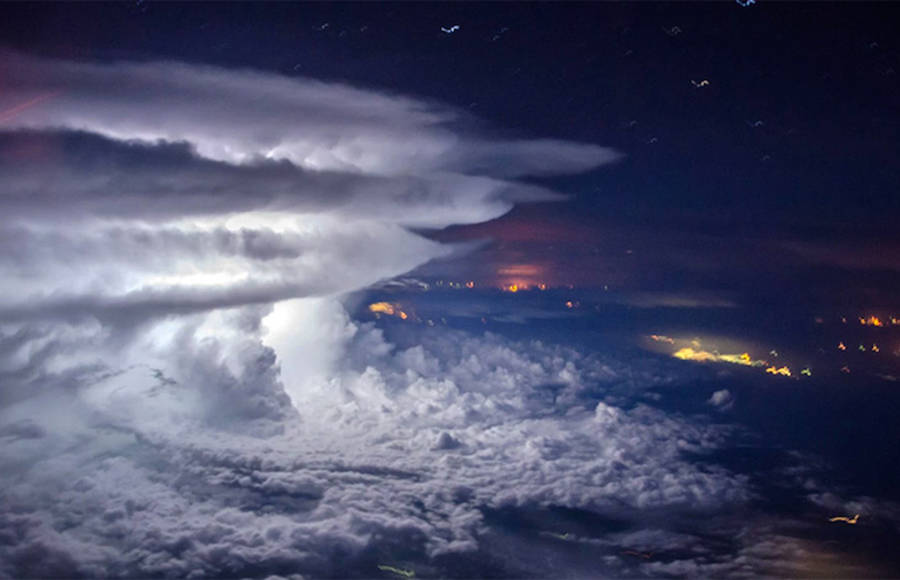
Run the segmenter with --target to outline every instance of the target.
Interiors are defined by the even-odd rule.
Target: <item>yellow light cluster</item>
[[[883,327],[890,325],[894,325],[895,326],[900,325],[900,318],[893,316],[889,316],[883,320],[880,316],[870,315],[868,317],[864,316],[857,316],[859,323],[864,326]],[[847,325],[848,321],[847,317],[841,317],[841,322]],[[821,317],[816,317],[815,321],[818,323],[822,320]]]
[[[872,351],[870,352],[879,353],[880,349],[877,344],[878,343],[873,343],[870,349],[868,349]],[[837,349],[841,351],[847,351],[847,346],[842,342],[838,342]],[[861,352],[866,352],[866,348],[864,344],[858,344],[857,350]]]
[[[474,289],[476,284],[473,280],[471,280],[460,282],[449,280],[448,281],[442,280],[438,280],[433,284],[437,287],[442,288],[447,287],[453,289],[460,289],[464,288],[469,289]]]
[[[747,366],[753,366],[753,362],[749,354],[745,352],[739,355],[729,354],[719,355],[719,360],[735,364],[739,364]]]
[[[706,362],[718,360],[718,356],[707,351],[699,350],[695,350],[689,347],[685,347],[677,351],[673,355],[674,357],[683,360],[691,360],[697,362]]]
[[[535,288],[541,291],[544,291],[548,289],[548,285],[544,283],[529,284],[528,282],[518,281],[517,282],[504,284],[500,286],[500,291],[514,293],[521,291],[527,291]]]
[[[672,356],[679,359],[700,362],[720,362],[755,367],[765,367],[765,372],[769,374],[791,377],[792,373],[788,366],[775,367],[763,360],[755,360],[746,352],[739,354],[722,354],[705,350],[699,349],[699,340],[691,341],[698,348],[686,347],[677,350]],[[650,335],[651,339],[657,342],[675,343],[673,338],[657,335]],[[808,367],[800,373],[805,376],[811,376],[812,372]],[[773,352],[773,357],[778,354]]]
[[[675,352],[673,356],[682,360],[689,360],[697,362],[723,362],[748,366],[762,366],[766,363],[762,361],[755,361],[750,357],[749,353],[733,354],[722,354],[701,350],[696,350],[690,347],[685,347]],[[658,337],[662,340],[669,337]],[[668,342],[665,339],[661,341]]]
[[[369,305],[368,310],[377,315],[395,316],[405,320],[410,316],[397,305],[387,302],[377,302]]]

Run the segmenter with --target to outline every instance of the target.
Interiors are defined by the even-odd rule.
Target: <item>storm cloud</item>
[[[15,538],[4,546],[5,574],[54,575],[68,567],[83,575],[250,575],[300,570],[319,575],[365,566],[366,551],[390,549],[419,558],[478,551],[480,538],[488,532],[483,510],[536,505],[557,505],[591,509],[615,517],[640,509],[702,510],[747,499],[746,482],[722,469],[696,469],[683,455],[716,448],[728,435],[727,428],[695,424],[640,404],[626,408],[603,401],[628,370],[618,363],[535,342],[513,343],[492,334],[480,338],[442,329],[427,330],[418,346],[401,349],[387,342],[374,326],[354,324],[335,311],[347,339],[340,355],[345,367],[327,380],[294,394],[297,418],[278,421],[284,431],[248,437],[246,421],[209,422],[211,391],[197,393],[191,385],[215,376],[214,369],[200,368],[192,383],[181,383],[145,366],[95,379],[69,398],[69,420],[46,412],[27,424],[20,418],[16,432],[28,434],[4,450],[3,461],[27,476],[9,480],[4,492],[6,501],[19,509],[4,515]],[[647,373],[638,381],[646,388],[660,387],[664,382]],[[27,402],[16,408],[16,415],[30,416]]]
[[[373,326],[351,321],[341,300],[349,293],[393,277],[454,251],[411,230],[491,220],[518,203],[562,199],[553,192],[515,178],[590,170],[617,157],[603,147],[550,140],[496,140],[479,134],[453,110],[435,103],[309,80],[175,63],[75,63],[5,54],[0,140],[1,272],[0,355],[3,502],[0,574],[14,576],[84,576],[336,574],[344,564],[372,573],[366,562],[393,547],[419,559],[478,552],[486,529],[485,512],[510,506],[564,506],[616,515],[632,510],[701,510],[749,498],[745,480],[720,468],[695,466],[685,457],[718,448],[730,429],[665,413],[636,401],[622,383],[648,388],[666,382],[654,373],[542,343],[516,343],[492,334],[479,337],[439,328],[424,331],[416,346],[398,347]]]

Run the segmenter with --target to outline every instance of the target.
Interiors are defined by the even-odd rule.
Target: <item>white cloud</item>
[[[15,127],[62,127],[93,132],[115,139],[160,140],[191,143],[203,157],[237,164],[260,158],[288,160],[302,168],[386,175],[433,174],[441,171],[512,176],[580,172],[619,157],[607,148],[554,140],[494,141],[449,126],[460,116],[453,108],[422,100],[364,90],[344,85],[249,71],[226,71],[217,68],[176,63],[111,63],[67,62],[35,58],[13,53],[4,53],[4,90],[0,110],[7,110],[38,97],[50,97],[5,121]]]
[[[708,404],[723,410],[730,409],[734,403],[734,398],[728,389],[722,389],[714,392],[708,400]]]
[[[610,161],[616,154],[594,145],[542,140],[492,141],[461,127],[452,109],[431,102],[306,79],[177,63],[93,63],[50,60],[4,52],[3,130],[0,134],[0,238],[7,250],[0,258],[5,291],[0,297],[2,318],[23,324],[9,332],[21,334],[33,319],[99,320],[104,328],[136,326],[148,320],[248,305],[265,305],[293,298],[339,295],[403,273],[453,250],[408,231],[408,226],[440,227],[488,220],[504,214],[515,202],[562,199],[545,188],[493,177],[583,171]],[[493,171],[499,158],[504,170]]]
[[[695,467],[684,454],[716,448],[728,433],[721,427],[698,424],[640,404],[625,408],[602,401],[615,385],[634,369],[569,349],[534,342],[513,343],[492,334],[476,337],[443,329],[424,329],[420,345],[401,349],[386,342],[375,327],[350,323],[340,311],[327,309],[316,324],[344,337],[338,370],[326,380],[293,393],[297,414],[275,420],[269,411],[262,416],[285,429],[280,436],[271,430],[262,438],[242,434],[257,417],[250,412],[230,418],[229,427],[210,420],[208,403],[196,403],[230,387],[242,388],[261,379],[197,389],[204,380],[233,374],[205,367],[170,376],[142,367],[94,380],[77,391],[68,408],[78,410],[79,423],[61,432],[51,415],[33,413],[35,401],[25,401],[4,411],[6,425],[30,416],[29,431],[42,437],[17,439],[3,450],[3,463],[18,462],[26,476],[7,481],[4,495],[17,512],[2,514],[21,535],[3,549],[7,575],[23,569],[24,553],[56,554],[46,561],[90,574],[113,569],[124,575],[285,573],[285,566],[304,573],[334,573],[344,566],[360,565],[365,551],[400,544],[420,557],[477,550],[485,529],[482,508],[555,504],[620,515],[643,509],[703,510],[742,501],[748,496],[745,482],[721,469]],[[185,359],[207,361],[217,357],[186,352]],[[235,353],[220,358],[226,365]],[[191,327],[194,337],[204,329]]]
[[[560,347],[425,329],[420,345],[399,349],[372,327],[349,320],[338,298],[452,251],[406,229],[483,221],[502,215],[517,201],[559,199],[552,192],[508,179],[587,170],[614,159],[612,152],[596,146],[547,140],[496,141],[458,127],[453,110],[433,103],[333,84],[175,63],[94,64],[44,60],[6,53],[0,112],[43,96],[41,101],[6,116],[0,138],[0,236],[7,251],[0,258],[4,291],[0,296],[0,463],[0,575],[247,576],[339,573],[389,552],[421,558],[477,551],[486,530],[482,510],[506,506],[559,505],[611,514],[672,509],[692,511],[741,502],[747,497],[746,481],[720,468],[694,465],[685,455],[719,447],[728,430],[630,402],[633,385],[661,383],[652,367],[632,368]]]
[[[212,363],[196,372],[213,372],[223,357],[230,361],[222,370],[239,384],[245,373],[258,373],[257,355],[278,383],[278,366],[255,332],[244,334],[257,343],[231,359],[220,353],[235,348],[226,337],[248,325],[255,328],[274,303],[293,299],[333,297],[403,273],[455,250],[409,231],[410,226],[437,227],[488,220],[507,212],[515,202],[560,199],[548,189],[490,176],[493,158],[503,156],[506,176],[581,171],[605,163],[615,155],[597,146],[555,141],[494,142],[459,127],[454,110],[431,102],[305,79],[176,63],[93,63],[48,60],[7,52],[4,56],[4,90],[0,98],[5,128],[0,133],[0,238],[5,249],[0,259],[3,281],[0,368],[7,369],[4,399],[23,397],[37,384],[69,383],[85,369],[123,369],[145,364],[169,374],[190,375],[185,353]],[[319,337],[313,341],[322,353],[338,348]],[[202,339],[196,332],[212,323],[218,330]],[[229,320],[214,311],[223,309],[243,309]],[[298,367],[283,351],[277,358],[288,367]],[[249,371],[233,362],[246,360]]]

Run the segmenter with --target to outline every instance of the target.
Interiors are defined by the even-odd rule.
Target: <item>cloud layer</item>
[[[720,469],[694,467],[684,455],[715,448],[728,435],[724,428],[692,423],[641,404],[622,407],[605,401],[628,370],[617,363],[538,343],[514,343],[490,334],[480,338],[441,329],[427,329],[418,346],[396,349],[371,325],[357,326],[336,309],[332,326],[348,337],[340,356],[346,363],[339,373],[294,395],[298,415],[276,421],[284,432],[254,437],[241,433],[258,414],[250,402],[241,417],[227,404],[211,419],[210,391],[197,393],[191,386],[216,376],[216,369],[202,367],[186,384],[145,366],[93,378],[67,399],[68,418],[34,408],[56,409],[45,401],[29,400],[7,411],[3,462],[20,476],[5,476],[4,501],[17,509],[2,513],[10,537],[3,545],[4,575],[51,575],[73,570],[82,575],[252,575],[293,572],[333,574],[364,568],[373,549],[384,557],[421,559],[476,552],[486,532],[483,510],[532,505],[570,506],[620,516],[635,510],[703,510],[745,500],[746,482]],[[660,381],[648,374],[636,380],[650,387]],[[267,380],[258,373],[240,378],[246,382]],[[261,412],[274,424],[272,411]]]

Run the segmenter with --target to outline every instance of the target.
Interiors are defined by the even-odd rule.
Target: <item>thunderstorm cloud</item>
[[[371,576],[376,559],[389,547],[431,559],[483,549],[487,513],[510,506],[564,506],[622,517],[635,510],[704,510],[749,499],[747,481],[719,467],[699,467],[685,457],[718,448],[729,434],[727,427],[669,414],[638,402],[639,390],[665,386],[667,371],[585,355],[577,349],[427,328],[411,347],[394,345],[375,325],[352,321],[341,302],[347,295],[455,251],[413,230],[493,220],[520,202],[552,201],[563,197],[526,179],[587,171],[617,159],[614,151],[593,145],[544,139],[495,139],[472,127],[458,111],[436,103],[337,84],[172,62],[70,62],[3,53],[0,101],[0,272],[5,290],[0,297],[0,488],[0,576],[174,576],[341,575],[354,563]],[[690,545],[698,539],[651,531],[649,536],[621,535],[618,544],[638,548]],[[723,571],[710,561],[672,561],[656,573],[713,575]],[[762,538],[746,537],[743,545],[761,562],[767,557]],[[731,394],[720,390],[709,403],[724,407]]]

